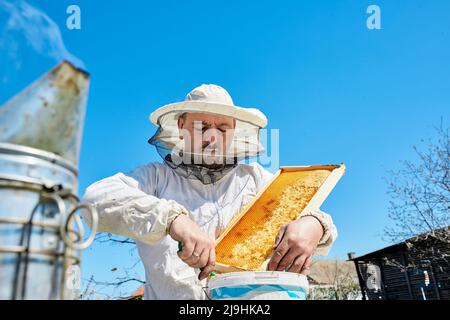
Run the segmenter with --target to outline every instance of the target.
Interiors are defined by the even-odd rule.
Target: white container
[[[213,300],[306,300],[309,288],[307,277],[297,273],[273,271],[251,271],[247,272],[236,272],[221,274],[211,277],[208,282],[208,295]]]

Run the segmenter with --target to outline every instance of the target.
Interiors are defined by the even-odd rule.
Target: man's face
[[[185,150],[196,155],[194,163],[218,164],[223,162],[231,143],[233,136],[233,129],[235,128],[236,122],[234,118],[225,116],[205,113],[186,113],[178,119],[178,127],[180,130],[180,136],[185,140]]]

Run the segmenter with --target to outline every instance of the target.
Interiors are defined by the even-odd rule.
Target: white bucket
[[[231,299],[238,300],[306,300],[309,288],[307,277],[297,273],[273,271],[251,271],[247,272],[237,272],[221,274],[211,277],[208,282],[208,291],[209,297],[213,300],[227,300]]]

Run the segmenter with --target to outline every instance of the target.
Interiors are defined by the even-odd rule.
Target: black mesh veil
[[[158,122],[158,128],[155,134],[148,140],[149,144],[154,145],[158,153],[166,164],[183,176],[187,178],[199,179],[205,184],[213,183],[217,181],[235,167],[239,162],[250,158],[255,157],[264,152],[264,148],[259,141],[259,132],[260,128],[254,124],[236,119],[236,126],[229,134],[230,140],[229,145],[224,154],[215,155],[214,159],[206,157],[202,154],[193,152],[185,147],[185,141],[180,135],[180,131],[178,127],[178,119],[182,113],[180,112],[170,112],[159,117]]]

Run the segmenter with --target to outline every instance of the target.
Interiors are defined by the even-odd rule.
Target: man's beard
[[[215,164],[205,164],[207,163],[196,164],[192,163],[192,164],[181,163],[175,164],[170,153],[164,159],[167,165],[183,176],[187,178],[195,178],[200,180],[205,184],[215,183],[230,172],[234,168],[238,165],[238,158],[233,158],[233,163],[227,163],[225,162],[221,164],[213,163]],[[231,162],[230,160],[227,161]]]
[[[202,156],[200,157],[193,155],[191,155],[191,162],[192,164],[201,166],[210,169],[218,169],[223,168],[226,164],[226,160],[224,156],[222,155],[217,156],[207,155],[202,154]]]
[[[236,162],[236,157],[233,155],[225,154],[221,153],[219,149],[215,148],[214,149],[206,147],[199,152],[195,153],[180,151],[176,152],[175,150],[172,150],[172,154],[170,160],[175,164],[194,165],[203,167],[211,170],[220,169],[230,165],[234,165]]]

